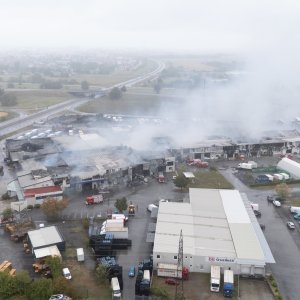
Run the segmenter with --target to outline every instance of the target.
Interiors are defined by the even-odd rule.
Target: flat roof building
[[[237,274],[257,276],[265,276],[265,263],[275,263],[274,259],[264,236],[251,208],[250,203],[245,194],[241,194],[236,190],[198,189],[189,189],[190,199],[190,203],[179,203],[169,202],[161,203],[159,207],[157,221],[153,253],[154,269],[160,263],[177,263],[179,239],[180,232],[182,229],[183,239],[183,264],[190,269],[190,272],[210,272],[210,264],[219,265],[224,268],[231,268]]]
[[[32,250],[33,251],[42,248],[56,245],[57,247],[60,251],[64,251],[65,249],[65,242],[60,232],[56,226],[48,226],[50,227],[46,227],[40,228],[36,230],[28,231],[28,239],[30,243]]]

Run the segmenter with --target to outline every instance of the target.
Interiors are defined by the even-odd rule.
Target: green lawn
[[[58,90],[32,90],[28,91],[24,90],[25,91],[20,91],[10,92],[17,96],[18,102],[17,106],[14,108],[27,110],[31,110],[41,109],[51,105],[57,104],[65,101],[69,99],[71,99],[71,95],[64,91]]]
[[[194,188],[198,188],[219,189],[233,189],[233,187],[231,183],[226,180],[218,171],[202,170],[204,171],[199,171],[194,173],[195,179],[193,179],[189,185],[189,187]]]
[[[91,101],[85,104],[78,108],[79,111],[85,112],[104,113],[119,114],[142,115],[149,115],[147,116],[156,115],[160,110],[166,109],[171,106],[178,106],[183,99],[178,98],[174,98],[166,96],[154,94],[144,95],[132,94],[128,93],[124,93],[121,99],[117,100],[112,100],[107,97],[99,98]]]

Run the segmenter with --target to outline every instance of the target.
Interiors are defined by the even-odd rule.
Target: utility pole
[[[184,298],[183,281],[183,273],[182,275],[183,267],[183,238],[182,231],[181,229],[180,233],[178,250],[177,263],[177,277],[180,271],[181,273],[181,280],[180,285],[176,285],[175,294],[175,300],[179,299],[181,300],[186,298]]]

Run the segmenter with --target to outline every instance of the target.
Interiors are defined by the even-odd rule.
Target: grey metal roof
[[[51,227],[38,228],[40,229],[30,231],[28,232],[28,236],[29,238],[33,248],[37,248],[50,245],[59,243],[64,241],[61,235],[56,226],[49,226]]]
[[[183,245],[184,249],[184,253],[201,256],[215,256],[233,258],[241,262],[252,262],[260,264],[264,264],[272,261],[272,255],[266,246],[266,241],[261,238],[257,233],[250,219],[248,211],[245,205],[241,194],[236,190],[198,189],[190,189],[190,203],[176,203],[168,202],[160,204],[157,221],[154,248],[154,252],[176,253],[178,248],[179,234],[182,229],[184,241]]]

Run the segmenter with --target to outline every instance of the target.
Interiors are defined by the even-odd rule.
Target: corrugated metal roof
[[[45,248],[36,249],[34,250],[34,254],[37,259],[40,258],[50,256],[56,256],[61,257],[61,254],[59,250],[55,244],[54,246],[44,247]]]
[[[46,227],[35,230],[30,231],[28,232],[28,236],[31,242],[33,248],[37,248],[45,246],[59,243],[63,241],[63,239],[61,235],[57,229],[56,226],[49,226],[51,227]]]
[[[44,194],[46,193],[61,192],[62,190],[60,186],[47,186],[45,187],[41,187],[26,189],[25,190],[24,195],[25,193],[25,197],[29,195]]]
[[[175,203],[169,202],[161,203],[159,207],[154,246],[154,252],[176,253],[178,249],[179,235],[182,229],[184,241],[184,253],[192,255],[211,256],[215,256],[233,258],[240,260],[254,261],[256,263],[264,264],[267,256],[262,248],[261,243],[267,243],[258,238],[241,195],[237,190],[195,189],[190,189],[190,203]]]

